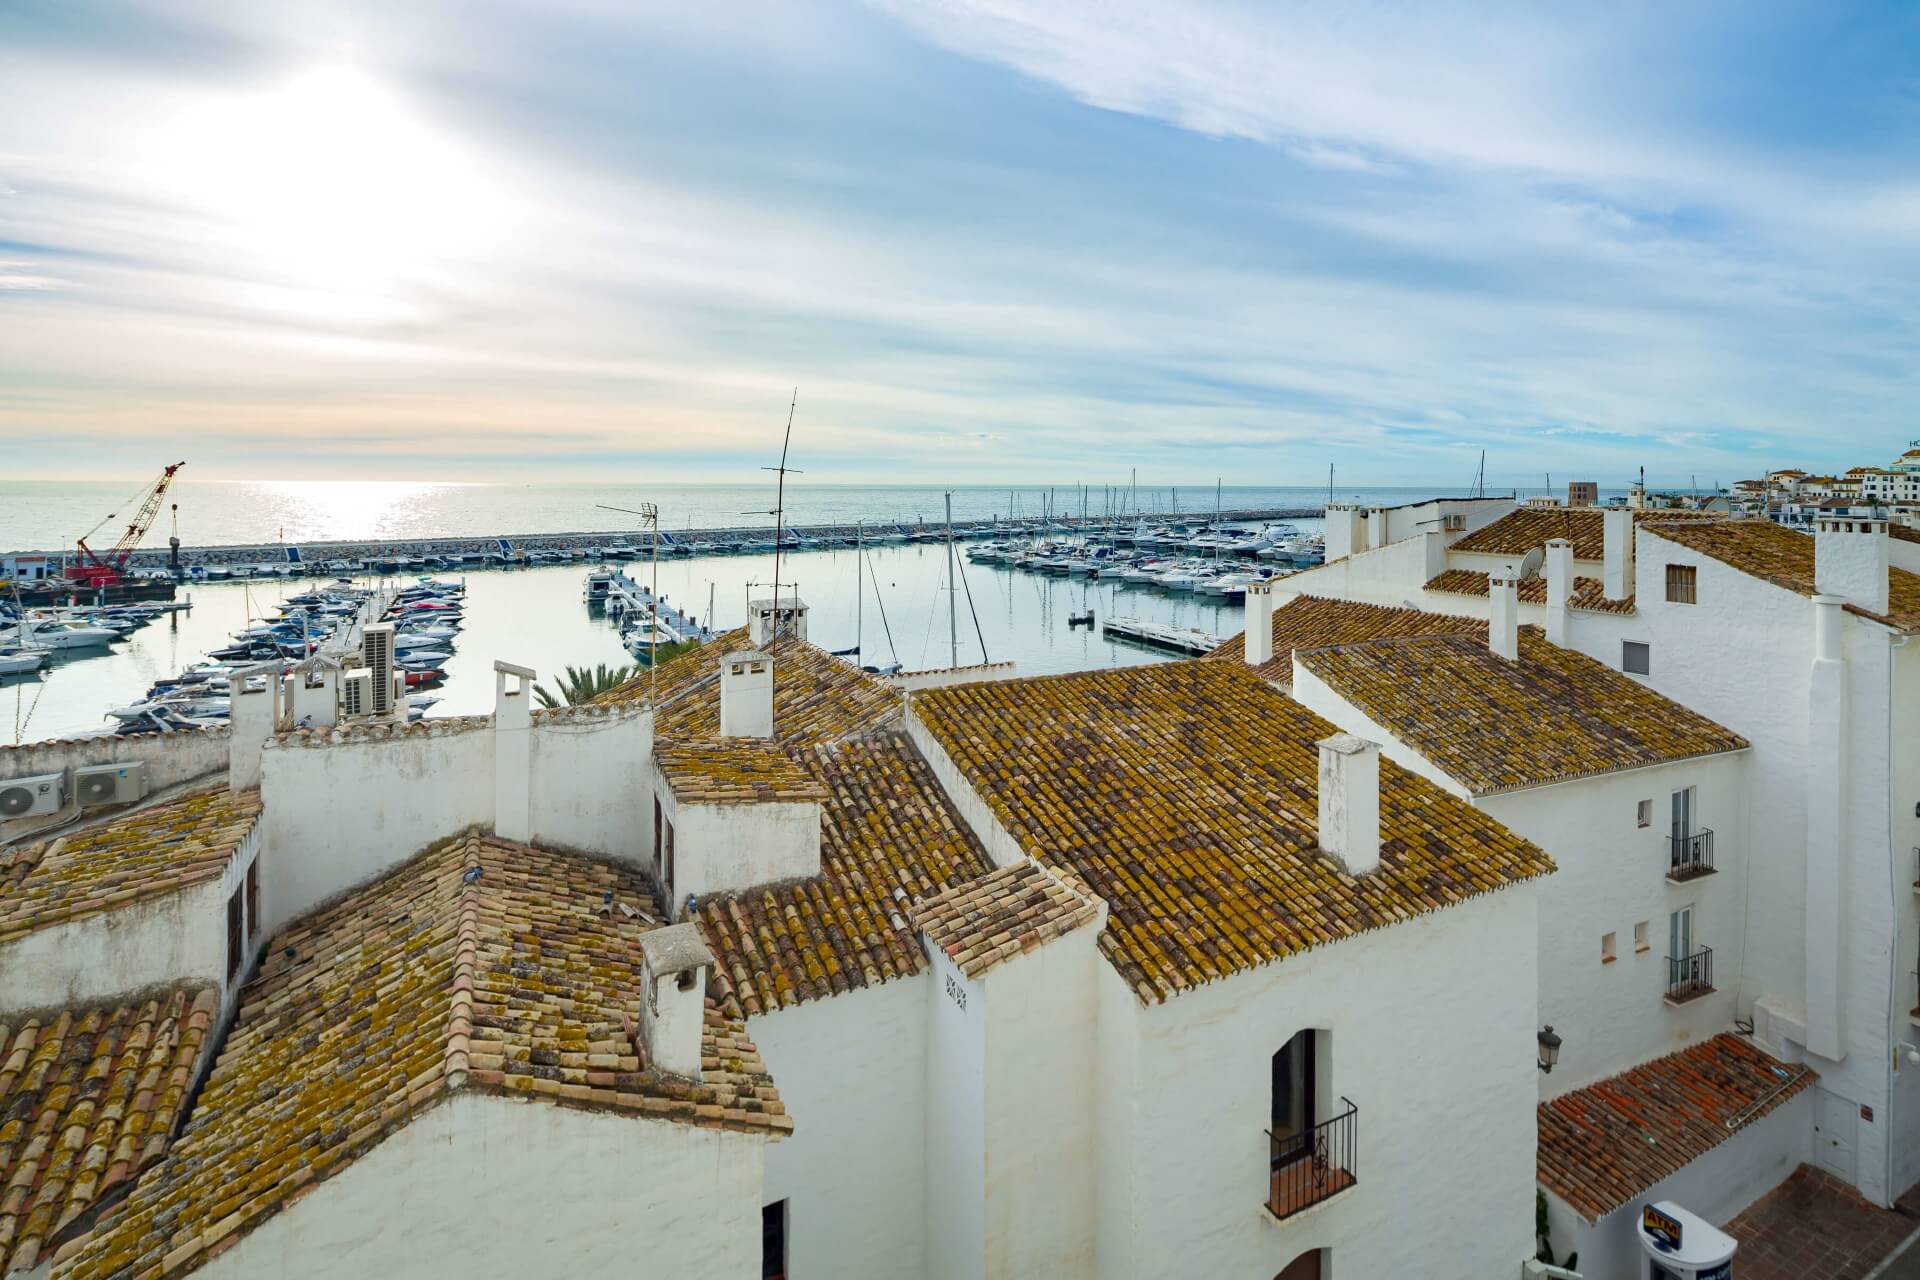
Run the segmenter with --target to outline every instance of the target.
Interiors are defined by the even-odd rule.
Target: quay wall
[[[536,533],[504,533],[482,536],[445,536],[411,539],[215,545],[179,548],[181,565],[286,563],[286,548],[297,548],[303,562],[405,555],[497,553],[499,539],[506,539],[517,551],[590,550],[620,545],[644,548],[648,535],[642,530],[626,529]],[[768,538],[774,530],[765,526],[732,527],[661,531],[672,542]],[[1216,515],[1221,522],[1318,518],[1323,514],[1321,507],[1225,509]],[[869,538],[901,531],[938,535],[946,525],[879,519],[863,525]],[[787,531],[800,539],[855,537],[856,524],[787,525]],[[134,552],[129,566],[137,570],[164,569],[170,564],[168,548],[148,547]],[[1138,520],[1213,520],[1215,514],[1187,512],[1176,516],[1172,513],[1141,513]],[[1069,530],[1106,523],[1101,519],[1061,516],[1049,523]],[[999,527],[1010,532],[1038,532],[1043,520],[1004,520]],[[953,525],[957,536],[968,536],[987,527],[982,521],[963,521]],[[0,554],[70,556],[70,547]]]

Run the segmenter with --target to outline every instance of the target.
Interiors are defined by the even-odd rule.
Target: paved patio
[[[1920,1188],[1910,1191],[1891,1211],[1870,1205],[1847,1185],[1808,1165],[1801,1165],[1790,1177],[1723,1228],[1740,1242],[1735,1264],[1739,1280],[1861,1280],[1920,1227]],[[1920,1247],[1906,1250],[1877,1280],[1920,1280]]]

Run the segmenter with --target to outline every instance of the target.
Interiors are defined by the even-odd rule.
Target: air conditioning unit
[[[372,672],[363,668],[345,672],[341,688],[340,711],[344,717],[360,717],[372,714]]]
[[[385,714],[392,710],[393,704],[392,690],[395,661],[395,629],[391,623],[381,623],[367,626],[363,633],[363,661],[372,678],[370,714]]]
[[[1460,531],[1465,529],[1465,515],[1458,513],[1442,515],[1442,528],[1446,531]]]
[[[58,773],[0,781],[0,820],[56,813],[64,807],[66,796],[64,774]]]
[[[78,804],[83,807],[131,803],[142,798],[147,790],[143,762],[80,767],[75,770],[74,789]]]

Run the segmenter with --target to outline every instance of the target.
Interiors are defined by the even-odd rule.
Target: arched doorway
[[[1302,1254],[1275,1276],[1275,1280],[1325,1280],[1327,1273],[1323,1266],[1324,1256],[1327,1250],[1315,1249]]]

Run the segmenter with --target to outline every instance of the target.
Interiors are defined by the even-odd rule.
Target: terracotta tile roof
[[[654,758],[675,798],[687,803],[714,803],[817,802],[825,798],[820,783],[770,739],[730,738],[701,742],[662,741],[655,746]]]
[[[219,876],[255,824],[260,811],[259,791],[234,793],[221,786],[193,792],[117,816],[104,823],[37,844],[0,851],[0,944],[57,923],[107,911]]]
[[[1425,780],[1382,760],[1382,865],[1378,872],[1357,878],[1317,849],[1318,741],[1336,730],[1239,663],[1195,661],[944,688],[914,694],[913,709],[1003,825],[1031,856],[1074,872],[1111,908],[1101,950],[1144,1003],[1160,1001],[1206,982],[1441,908],[1553,870],[1547,854]]]
[[[1492,653],[1484,641],[1460,637],[1422,637],[1300,652],[1299,663],[1358,709],[1477,795],[1741,749],[1749,745],[1744,738],[1586,655],[1550,644],[1537,627],[1522,627],[1519,636],[1519,661],[1509,662]]]
[[[1590,611],[1629,614],[1636,612],[1632,595],[1618,601],[1606,599],[1603,581],[1590,577],[1576,577],[1568,607]],[[1425,590],[1485,598],[1489,592],[1489,573],[1468,569],[1450,569],[1427,581]],[[1545,606],[1548,585],[1544,578],[1530,578],[1517,582],[1517,595],[1521,602]]]
[[[780,742],[818,741],[853,733],[898,719],[900,695],[895,689],[807,642],[783,635],[768,651],[775,659],[775,735]],[[717,739],[719,726],[718,695],[719,657],[749,647],[748,629],[740,628],[662,664],[658,670],[659,736],[691,741]],[[644,674],[597,699],[609,703],[644,702],[649,686]]]
[[[1741,520],[1694,524],[1650,524],[1648,532],[1682,545],[1748,574],[1808,597],[1815,594],[1815,537],[1763,520]],[[1920,575],[1893,567],[1889,573],[1889,607],[1886,615],[1875,615],[1849,605],[1849,611],[1872,617],[1880,617],[1905,631],[1920,630]]]
[[[1556,537],[1571,541],[1576,560],[1598,561],[1604,559],[1604,508],[1536,508],[1522,507],[1452,543],[1448,549],[1452,551],[1520,556]],[[1646,509],[1636,514],[1636,521],[1709,521],[1722,519],[1717,513]]]
[[[1002,962],[1034,949],[1099,917],[1098,903],[1033,862],[1022,862],[954,886],[915,905],[918,923],[933,944],[941,948],[968,977],[978,978]]]
[[[1780,1063],[1735,1034],[1726,1033],[1540,1105],[1538,1111],[1537,1180],[1591,1222],[1620,1207],[1810,1086],[1818,1078],[1810,1067]]]
[[[32,1270],[91,1207],[162,1158],[197,1070],[209,1029],[219,1005],[216,989],[180,988],[140,999],[10,1019],[0,1014],[0,1276]]]
[[[909,917],[911,901],[987,873],[993,866],[909,740],[901,730],[884,730],[824,745],[791,749],[825,789],[820,876],[740,892],[702,897],[698,919],[717,958],[714,993],[724,1011],[733,1016],[753,1015],[922,972],[926,959]]]
[[[1286,686],[1292,679],[1292,652],[1299,648],[1314,648],[1382,637],[1427,634],[1470,634],[1485,637],[1486,622],[1482,619],[1300,595],[1275,609],[1273,624],[1273,658],[1257,670],[1262,677]],[[1202,659],[1245,665],[1245,633],[1229,638]]]
[[[739,1023],[707,1010],[704,1082],[695,1084],[652,1073],[626,1028],[641,1000],[639,935],[657,925],[645,881],[631,869],[470,834],[444,842],[381,879],[290,927],[271,943],[188,1125],[166,1160],[140,1181],[120,1212],[86,1238],[61,1267],[62,1276],[99,1277],[189,1271],[221,1253],[253,1226],[338,1172],[418,1114],[460,1089],[495,1092],[564,1105],[779,1135],[793,1127],[754,1047]]]
[[[1888,528],[1889,536],[1900,541],[1916,543],[1920,543],[1920,528],[1898,523],[1890,523]]]

